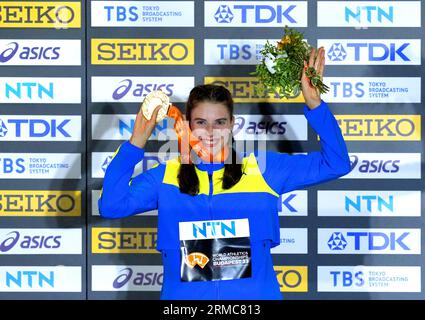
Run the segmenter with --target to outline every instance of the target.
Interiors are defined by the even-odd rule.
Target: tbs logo
[[[365,283],[364,276],[365,278],[364,272],[360,271],[356,272],[344,271],[331,271],[330,273],[332,277],[333,285],[335,287],[339,287],[337,286],[342,285],[344,287],[350,287],[354,286],[359,287],[364,287]]]

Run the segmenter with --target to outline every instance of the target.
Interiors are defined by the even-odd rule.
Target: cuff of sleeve
[[[328,108],[327,103],[322,100],[321,101],[320,105],[313,109],[308,108],[308,106],[306,105],[304,105],[304,113],[306,117],[309,117],[311,113],[312,114],[320,112],[321,109],[325,109]]]
[[[331,113],[327,104],[327,103],[322,100],[321,99],[321,104],[317,107],[316,108],[311,110],[306,106],[304,106],[304,114],[310,126],[320,135],[320,131],[323,131],[323,124],[330,118],[328,117],[333,117],[332,113]]]
[[[132,144],[131,144],[129,140],[128,140],[122,144],[121,145],[119,149],[119,153],[125,155],[127,161],[133,164],[136,164],[141,161],[144,157],[145,150],[136,146]]]

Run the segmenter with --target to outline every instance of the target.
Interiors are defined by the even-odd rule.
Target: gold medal
[[[159,105],[161,105],[161,108],[158,113],[157,117],[156,122],[159,122],[168,116],[167,115],[168,109],[170,105],[169,97],[165,93],[160,90],[155,90],[157,91],[153,91],[146,96],[143,102],[141,107],[143,115],[147,120],[150,120],[155,108]]]

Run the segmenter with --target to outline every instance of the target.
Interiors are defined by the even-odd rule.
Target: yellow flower
[[[292,40],[292,38],[288,35],[284,35],[286,36],[282,37],[280,41],[278,41],[277,46],[278,49],[283,49],[284,45],[289,44],[291,44]]]

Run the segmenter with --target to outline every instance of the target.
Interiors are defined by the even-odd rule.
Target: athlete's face
[[[199,103],[192,109],[191,114],[190,126],[193,133],[211,153],[215,154],[221,150],[223,144],[227,144],[231,136],[234,123],[234,117],[231,116],[226,106],[220,103],[203,102]]]

